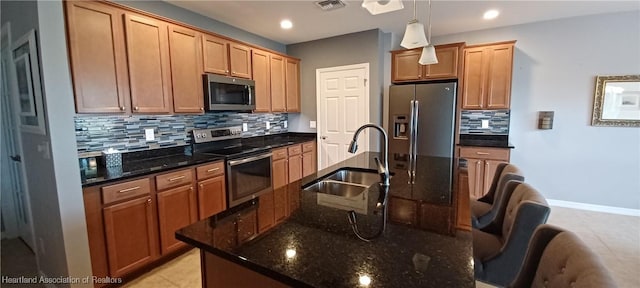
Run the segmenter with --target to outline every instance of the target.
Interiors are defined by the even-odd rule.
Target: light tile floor
[[[592,249],[598,254],[611,272],[619,287],[640,287],[640,279],[637,275],[640,270],[640,217],[627,216],[557,207],[552,207],[552,212],[548,222],[574,232]],[[201,278],[199,252],[196,248],[185,254],[141,276],[124,286],[130,288],[146,287],[163,288],[172,288],[181,287],[188,288],[201,286]],[[17,244],[24,245],[18,240],[2,240],[2,275],[22,275],[36,272],[35,266],[31,271],[23,266],[35,265],[35,259],[28,249],[15,248]],[[478,287],[490,287],[482,283],[478,282]],[[22,251],[21,255],[16,255],[15,251]],[[18,265],[18,261],[26,265]],[[5,285],[9,287],[16,287],[18,286]]]

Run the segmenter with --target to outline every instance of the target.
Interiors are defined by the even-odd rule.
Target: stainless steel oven
[[[272,190],[272,153],[261,154],[227,160],[227,190],[229,207],[232,207],[255,198],[263,194]]]

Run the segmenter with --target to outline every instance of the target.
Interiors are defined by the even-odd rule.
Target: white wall
[[[513,70],[510,140],[516,147],[512,152],[511,161],[522,168],[527,181],[550,199],[635,209],[640,209],[640,128],[596,127],[590,125],[596,75],[617,75],[640,74],[640,11],[579,17],[436,37],[433,43],[440,44],[466,41],[467,45],[517,39]],[[537,130],[537,111],[555,111],[554,130]]]

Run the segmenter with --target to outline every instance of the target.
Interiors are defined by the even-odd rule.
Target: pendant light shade
[[[425,46],[429,45],[425,35],[424,29],[424,25],[420,23],[414,19],[407,24],[403,39],[400,45],[407,49],[411,49]]]
[[[435,49],[433,45],[428,45],[423,48],[421,56],[419,60],[419,64],[424,65],[437,64],[438,62],[437,55],[436,57]]]
[[[394,11],[399,10],[404,8],[403,4],[401,0],[388,0],[387,3],[379,3],[385,1],[373,0],[363,0],[362,7],[368,10],[370,14],[375,15]]]

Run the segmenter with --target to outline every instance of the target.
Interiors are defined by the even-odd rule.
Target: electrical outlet
[[[266,128],[267,130],[270,129],[271,125],[272,124],[268,121],[265,121]]]
[[[288,122],[289,121],[285,120],[283,125],[285,129],[288,128]]]
[[[481,128],[486,129],[490,128],[489,127],[489,120],[481,120]]]
[[[310,128],[316,128],[316,121],[313,121],[313,120],[309,122]]]
[[[247,132],[248,130],[248,125],[247,123],[243,123],[242,126],[242,130],[243,132]]]
[[[149,129],[145,129],[145,137],[146,141],[153,141],[155,139],[154,130],[155,129],[150,128]]]

